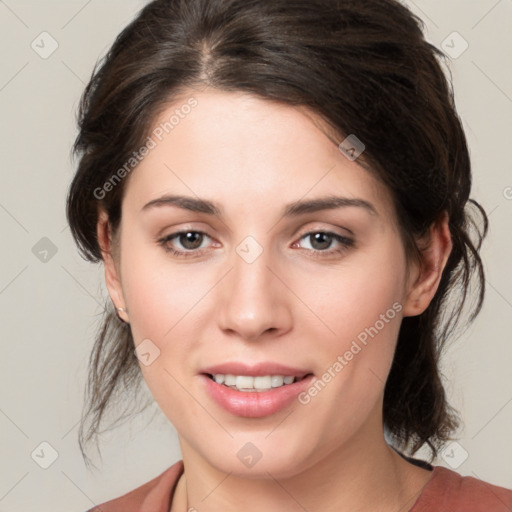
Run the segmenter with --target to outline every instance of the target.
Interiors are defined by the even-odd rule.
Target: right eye
[[[168,252],[178,257],[189,257],[197,255],[199,253],[203,252],[204,247],[201,247],[203,240],[204,242],[205,237],[210,238],[207,234],[201,231],[187,230],[182,230],[168,235],[158,240],[159,244]],[[181,244],[184,250],[176,249],[173,244],[175,239]]]

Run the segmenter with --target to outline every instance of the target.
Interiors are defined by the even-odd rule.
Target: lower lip
[[[238,416],[255,418],[262,417],[274,414],[282,410],[292,404],[299,394],[307,388],[312,382],[314,375],[310,375],[297,382],[272,389],[268,391],[242,392],[217,383],[204,373],[200,375],[207,391],[216,403],[223,407],[227,411]]]

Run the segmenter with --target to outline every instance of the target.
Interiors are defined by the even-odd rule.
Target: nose
[[[256,341],[267,335],[278,336],[290,330],[292,326],[292,315],[290,307],[290,293],[283,281],[287,280],[281,275],[276,263],[271,261],[270,252],[264,250],[254,261],[249,262],[235,252],[232,259],[232,269],[222,281],[222,287],[220,291],[218,317],[219,327],[225,332],[249,341]]]

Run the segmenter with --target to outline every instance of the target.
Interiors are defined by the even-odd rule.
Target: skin
[[[107,286],[114,305],[128,310],[119,314],[130,324],[136,346],[148,338],[161,352],[149,366],[140,365],[143,376],[158,405],[178,432],[185,472],[176,489],[171,511],[238,511],[368,511],[393,512],[410,509],[433,473],[406,462],[388,446],[383,435],[382,410],[384,386],[392,360],[402,317],[421,314],[433,298],[452,246],[446,216],[434,225],[426,238],[417,242],[422,251],[422,262],[407,261],[389,191],[363,167],[345,157],[327,134],[320,120],[310,112],[238,93],[207,90],[190,92],[199,103],[132,171],[126,184],[120,228],[113,243],[105,212],[98,220],[98,237],[102,246]],[[205,366],[235,360],[251,363],[269,360],[310,370],[318,379],[368,326],[372,326],[396,302],[402,309],[306,406],[295,401],[289,408],[264,418],[248,418],[230,414],[215,403],[203,389],[198,375]],[[367,200],[377,213],[354,206],[303,214],[295,218],[283,218],[282,211],[290,202],[334,195]],[[147,203],[166,194],[179,194],[213,200],[223,211],[222,219],[168,205],[141,210]],[[158,240],[182,229],[207,233],[195,246],[184,237],[167,240],[167,246],[194,254],[182,259],[167,252]],[[264,250],[254,262],[248,263],[235,252],[238,245],[250,234]],[[242,464],[236,454],[249,441],[263,453],[261,458],[251,469]],[[354,245],[345,247],[335,239],[316,242],[310,232],[332,232],[353,239]],[[169,106],[155,122],[155,127],[186,101],[181,99]]]

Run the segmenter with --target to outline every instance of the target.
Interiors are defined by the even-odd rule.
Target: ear
[[[104,211],[100,211],[97,224],[97,236],[103,260],[105,272],[105,279],[107,290],[115,308],[123,308],[124,311],[117,310],[118,316],[128,324],[128,315],[123,293],[120,276],[112,250],[113,245],[112,240],[112,235],[107,213]]]
[[[417,241],[421,256],[421,264],[414,263],[409,276],[403,310],[403,316],[415,316],[419,315],[425,311],[433,298],[438,288],[442,275],[444,269],[452,249],[452,242],[448,224],[449,220],[447,212],[444,212],[438,221],[431,226],[427,234]]]

